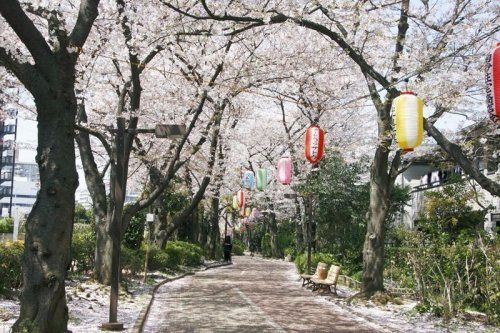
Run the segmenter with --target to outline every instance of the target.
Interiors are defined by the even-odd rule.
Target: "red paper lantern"
[[[495,123],[500,123],[500,43],[497,43],[490,56],[488,56],[486,70],[486,83],[487,105],[487,109],[490,117]]]
[[[244,209],[245,205],[245,193],[241,188],[237,193],[237,198],[238,206],[241,208],[239,209]]]
[[[306,158],[310,163],[315,164],[319,162],[322,159],[324,151],[324,132],[319,126],[314,124],[308,127],[306,131],[305,142],[305,154]]]

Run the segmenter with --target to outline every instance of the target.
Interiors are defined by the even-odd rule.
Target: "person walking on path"
[[[224,256],[224,260],[227,262],[231,262],[231,257],[232,247],[231,238],[230,236],[226,236],[224,241],[223,248]]]

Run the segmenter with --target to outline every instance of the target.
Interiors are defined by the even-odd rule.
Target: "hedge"
[[[1,271],[0,278],[0,294],[3,294],[7,291],[15,289],[20,288],[22,281],[21,258],[23,252],[24,246],[24,241],[17,241],[13,242],[0,243],[0,267]]]

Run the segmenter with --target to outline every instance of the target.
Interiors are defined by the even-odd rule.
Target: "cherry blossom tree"
[[[238,1],[225,1],[211,2],[201,1],[179,1],[175,3],[164,1],[165,5],[193,21],[212,20],[220,22],[228,35],[236,35],[252,29],[260,30],[279,24],[298,26],[296,32],[301,32],[304,28],[318,33],[328,39],[341,54],[338,59],[349,59],[357,66],[357,70],[353,68],[353,75],[364,78],[370,99],[375,109],[378,128],[378,141],[371,169],[371,196],[368,227],[364,251],[363,293],[369,295],[378,290],[383,290],[384,224],[388,209],[388,199],[396,177],[400,172],[401,151],[393,149],[391,110],[393,99],[399,95],[399,88],[405,80],[412,78],[420,91],[426,91],[425,86],[436,88],[435,82],[445,82],[452,75],[462,73],[471,59],[470,55],[474,50],[482,49],[494,33],[498,32],[497,18],[494,14],[496,4],[492,1],[467,2],[461,1],[433,2],[421,2],[405,0],[400,2],[386,1],[358,1],[314,2],[300,1],[281,2],[259,1],[250,4]],[[439,109],[435,115],[425,122],[427,131],[481,186],[495,194],[498,189],[498,184],[484,177],[474,166],[457,145],[452,145],[431,123],[440,114]],[[435,90],[442,97],[451,98],[461,90]],[[433,82],[425,81],[426,76],[432,77]]]
[[[15,332],[27,331],[34,332],[66,332],[68,316],[64,288],[67,268],[70,261],[70,245],[74,212],[74,194],[79,182],[75,165],[74,130],[77,103],[74,89],[75,83],[75,68],[79,56],[98,13],[99,0],[81,0],[78,9],[68,3],[50,2],[23,4],[16,0],[7,0],[0,3],[1,29],[0,64],[16,77],[33,96],[37,108],[38,136],[37,160],[40,176],[40,190],[35,204],[28,218],[23,259],[23,289],[21,297],[21,314],[13,328]]]

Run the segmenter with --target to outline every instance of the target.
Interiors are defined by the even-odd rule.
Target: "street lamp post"
[[[156,125],[154,129],[125,129],[126,123],[125,117],[119,116],[117,119],[117,128],[115,131],[115,149],[114,153],[115,161],[114,176],[115,180],[112,185],[112,192],[115,202],[115,206],[111,221],[110,230],[110,234],[112,241],[111,281],[109,313],[109,322],[102,323],[100,327],[102,330],[113,331],[120,331],[124,329],[123,323],[118,322],[117,317],[119,290],[120,262],[120,250],[122,235],[121,225],[122,221],[126,190],[126,169],[127,171],[125,144],[126,133],[134,135],[141,133],[149,133],[154,134],[158,138],[165,138],[176,139],[185,136],[187,132],[185,125],[164,125],[160,124]]]
[[[145,283],[147,279],[148,266],[149,252],[150,245],[151,239],[151,235],[152,225],[154,221],[155,217],[155,214],[149,213],[147,214],[146,215],[146,225],[147,231],[146,238],[146,252],[144,268],[144,274],[143,283]]]

